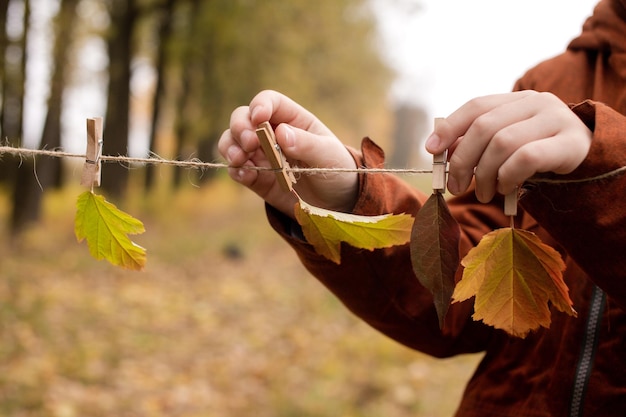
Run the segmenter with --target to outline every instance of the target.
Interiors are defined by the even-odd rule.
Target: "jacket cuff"
[[[603,103],[587,100],[572,107],[572,109],[593,133],[593,137],[589,153],[581,164],[571,173],[561,177],[565,179],[584,179],[599,176],[624,166],[624,154],[616,151],[616,144],[624,141],[624,133],[620,129],[623,125],[624,116]]]

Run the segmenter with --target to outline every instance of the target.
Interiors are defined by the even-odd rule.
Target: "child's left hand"
[[[533,91],[522,91],[476,98],[463,105],[439,124],[426,142],[426,149],[435,155],[449,148],[449,171],[448,188],[451,193],[458,194],[467,190],[474,175],[476,183],[476,196],[482,202],[489,202],[496,193],[508,194],[534,174],[541,172],[553,172],[559,174],[568,174],[578,167],[588,154],[593,134],[590,130],[566,104],[552,94]]]

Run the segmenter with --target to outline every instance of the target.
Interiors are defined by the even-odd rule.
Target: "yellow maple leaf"
[[[562,276],[565,265],[557,251],[541,242],[533,232],[503,227],[484,236],[476,247],[471,250],[461,262],[464,267],[463,278],[456,286],[453,295],[453,302],[459,302],[475,296],[474,313],[473,318],[505,331],[513,336],[524,337],[530,332],[542,326],[548,328],[551,322],[549,302],[558,310],[573,316],[578,315],[574,309]]]

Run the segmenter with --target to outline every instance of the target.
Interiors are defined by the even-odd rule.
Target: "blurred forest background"
[[[228,180],[222,171],[197,172],[168,167],[104,165],[100,193],[145,222],[147,232],[135,240],[148,248],[148,266],[143,273],[130,273],[93,260],[73,237],[73,218],[80,162],[41,157],[35,160],[1,155],[0,168],[0,416],[450,416],[477,359],[473,356],[437,361],[408,350],[382,337],[351,316],[305,270],[265,222],[262,202]],[[94,89],[104,117],[104,155],[127,155],[132,148],[143,157],[154,153],[167,159],[217,160],[216,143],[235,107],[248,103],[259,90],[271,88],[284,92],[317,114],[347,143],[358,147],[361,136],[368,134],[389,150],[391,166],[415,166],[419,153],[416,142],[428,126],[425,110],[389,100],[393,71],[385,62],[384,50],[368,0],[67,0],[0,0],[0,133],[4,144],[49,149],[83,147],[83,139],[73,134],[86,126],[68,126],[69,112],[94,106],[69,101],[74,90]],[[27,106],[29,95],[39,95],[45,106],[40,129]],[[416,0],[388,0],[389,6],[415,10]],[[44,47],[34,47],[36,37],[45,39]]]

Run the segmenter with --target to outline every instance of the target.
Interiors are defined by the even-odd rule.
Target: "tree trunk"
[[[4,96],[6,83],[6,71],[5,64],[6,66],[5,58],[8,46],[8,42],[6,30],[6,24],[9,2],[9,0],[1,0],[0,3],[0,80],[1,84],[0,95],[0,136],[3,136],[4,131],[3,126],[4,112],[3,108]]]
[[[71,61],[73,30],[76,24],[77,15],[76,10],[79,0],[61,0],[59,11],[56,21],[55,30],[55,40],[53,52],[53,70],[51,77],[47,112],[43,128],[40,146],[43,149],[54,149],[61,146],[61,120],[63,105],[63,98],[68,76],[68,67],[67,63]],[[51,186],[58,188],[62,185],[62,161],[58,158],[43,158],[38,162],[37,169],[42,187]]]
[[[67,63],[70,58],[72,35],[72,29],[75,24],[77,0],[62,0],[57,18],[53,51],[53,68],[50,80],[50,88],[47,111],[40,144],[41,149],[53,149],[61,146],[61,126],[62,100],[65,87]],[[39,220],[41,211],[41,206],[44,190],[51,186],[57,188],[61,186],[62,164],[60,158],[44,157],[38,157],[36,161],[28,161],[17,170],[13,205],[12,228],[14,234],[21,232],[25,227]]]
[[[0,3],[0,141],[4,141],[6,137],[4,126],[4,111],[6,100],[5,98],[6,94],[7,79],[6,70],[6,63],[5,58],[8,46],[8,42],[6,30],[6,24],[9,2],[9,0],[1,0]],[[0,164],[0,182],[8,183],[10,177],[14,171],[9,168],[13,165],[5,161]]]
[[[138,13],[135,0],[112,0],[110,10],[111,27],[108,42],[109,66],[109,78],[107,108],[104,124],[104,134],[103,153],[107,155],[127,155],[128,149],[130,104],[130,89],[133,34]],[[127,168],[119,164],[103,164],[101,188],[114,199],[122,199],[126,192],[129,172]]]
[[[176,108],[175,137],[176,142],[175,149],[175,158],[186,159],[185,150],[186,143],[190,132],[190,122],[187,113],[192,97],[192,82],[194,62],[194,55],[192,47],[197,31],[197,23],[200,12],[200,0],[193,0],[191,6],[189,19],[191,23],[187,35],[187,41],[182,62],[182,83],[181,90]],[[174,167],[173,187],[178,188],[182,181],[183,175],[183,168],[179,167]]]
[[[175,0],[167,0],[161,12],[158,37],[158,44],[159,44],[155,66],[156,72],[156,85],[153,100],[151,127],[149,138],[149,149],[153,152],[157,152],[157,142],[158,124],[161,113],[161,101],[165,91],[164,85],[167,56],[167,51],[172,32],[172,18],[174,10]],[[145,172],[145,191],[150,192],[154,185],[154,166],[148,165]]]
[[[24,0],[24,10],[23,19],[24,31],[20,39],[16,42],[8,38],[5,51],[6,53],[10,48],[11,52],[5,56],[5,60],[2,89],[4,98],[2,107],[1,120],[3,130],[1,132],[3,140],[8,139],[10,143],[17,145],[21,145],[23,104],[25,87],[25,75],[28,31],[28,23],[30,19],[30,0]]]
[[[24,3],[24,13],[23,17],[24,31],[21,37],[17,40],[6,37],[5,49],[3,50],[4,60],[2,84],[3,100],[2,106],[0,110],[0,122],[2,127],[1,138],[7,141],[12,145],[17,146],[21,146],[22,126],[22,115],[23,109],[25,77],[26,49],[28,29],[28,22],[30,18],[30,3],[26,0]],[[9,175],[9,179],[14,179],[14,169],[12,169]]]
[[[30,0],[24,0],[24,7],[23,24],[24,30],[19,45],[21,52],[21,60],[17,65],[20,73],[15,75],[15,90],[11,94],[11,102],[5,102],[6,108],[4,115],[4,123],[5,133],[10,137],[16,138],[15,143],[21,145],[24,103],[24,96],[26,80],[27,51],[30,15]],[[11,229],[14,234],[19,232],[34,219],[39,218],[39,205],[27,204],[32,198],[33,189],[23,184],[25,172],[32,177],[35,165],[34,159],[28,159],[15,164],[13,178],[15,178],[14,182],[13,203],[11,219]],[[37,189],[36,193],[41,192]]]

